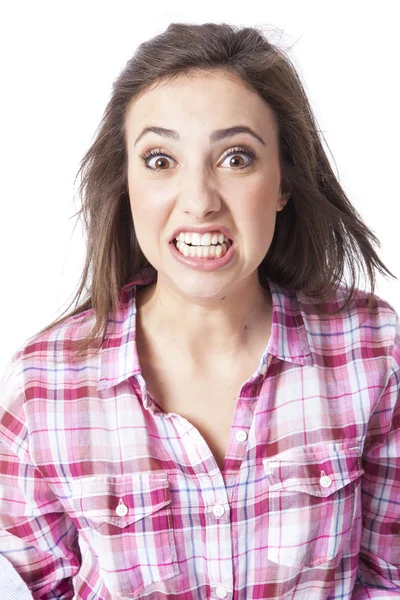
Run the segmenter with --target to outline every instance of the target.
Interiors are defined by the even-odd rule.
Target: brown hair
[[[380,242],[351,204],[333,172],[320,140],[320,132],[299,76],[285,52],[269,42],[261,27],[256,28],[214,23],[197,24],[171,23],[164,32],[141,44],[113,84],[112,93],[93,143],[82,160],[77,174],[82,176],[79,191],[83,200],[80,211],[87,239],[86,259],[78,290],[65,312],[86,293],[85,299],[70,312],[39,331],[44,332],[68,318],[94,308],[95,322],[87,337],[74,343],[78,355],[93,345],[100,330],[102,334],[101,344],[106,337],[109,314],[116,312],[122,287],[145,268],[151,266],[140,249],[135,234],[127,187],[127,154],[125,134],[125,116],[130,105],[148,90],[160,84],[174,82],[181,76],[211,71],[238,78],[258,93],[273,110],[278,123],[282,194],[291,190],[291,196],[284,209],[277,213],[275,231],[271,246],[258,269],[260,283],[265,286],[267,276],[294,293],[300,291],[324,303],[331,298],[342,281],[345,265],[349,267],[351,274],[351,287],[346,303],[331,315],[345,310],[353,299],[356,287],[357,263],[367,275],[372,289],[368,297],[368,309],[375,308],[375,268],[397,279],[385,266],[373,248],[371,241],[380,247]]]

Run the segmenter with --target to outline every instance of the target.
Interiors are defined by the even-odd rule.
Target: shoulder
[[[362,359],[384,357],[388,358],[394,356],[400,360],[400,325],[399,316],[393,305],[375,293],[375,304],[372,308],[368,307],[369,292],[355,288],[354,297],[347,308],[334,314],[339,308],[344,306],[349,294],[348,290],[342,283],[330,301],[323,305],[324,313],[320,314],[315,306],[315,301],[302,293],[297,293],[298,310],[303,320],[311,347],[318,351],[323,349],[334,352],[351,352],[353,356]]]
[[[63,373],[69,370],[71,378],[73,372],[86,367],[90,361],[95,364],[98,359],[93,353],[93,348],[89,349],[87,355],[77,359],[76,355],[77,343],[86,337],[93,326],[95,319],[94,310],[90,309],[77,315],[71,316],[44,332],[26,338],[22,344],[15,349],[3,371],[2,380],[4,385],[10,379],[14,380],[13,386],[26,394],[26,390],[35,388],[37,394],[40,390],[60,382],[64,377]]]

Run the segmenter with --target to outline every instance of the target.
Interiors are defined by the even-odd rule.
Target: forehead
[[[237,76],[223,73],[200,73],[183,75],[172,82],[160,82],[145,92],[130,104],[126,117],[126,126],[130,132],[138,134],[143,127],[151,125],[170,127],[181,131],[181,136],[191,128],[193,133],[197,127],[199,132],[220,127],[228,127],[236,124],[247,125],[266,134],[277,133],[277,123],[273,111],[259,95]]]

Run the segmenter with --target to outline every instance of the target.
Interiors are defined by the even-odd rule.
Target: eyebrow
[[[240,125],[236,125],[228,128],[215,130],[210,134],[209,138],[211,143],[217,142],[240,133],[248,133],[259,141],[265,146],[266,145],[263,139],[249,127]],[[179,134],[176,130],[155,126],[149,126],[144,128],[137,138],[134,145],[135,146],[143,136],[150,132],[153,132],[161,136],[178,141],[180,140]]]

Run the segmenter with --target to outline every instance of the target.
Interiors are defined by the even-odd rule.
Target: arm
[[[364,451],[363,462],[364,473],[362,487],[362,508],[363,528],[357,578],[351,600],[386,600],[387,598],[400,596],[400,367],[400,329],[398,320],[390,377],[369,422]]]
[[[32,596],[27,587],[10,562],[0,553],[0,561],[1,583],[0,589],[2,600],[32,600]]]
[[[81,561],[76,527],[30,457],[28,443],[29,438],[24,409],[25,396],[22,388],[18,383],[17,369],[12,359],[8,364],[0,385],[0,552],[13,566],[32,593],[34,600],[48,600],[56,598],[63,600],[72,599],[74,594],[72,578],[79,570]],[[4,596],[0,582],[0,597]],[[20,373],[21,367],[20,363],[18,367]]]

